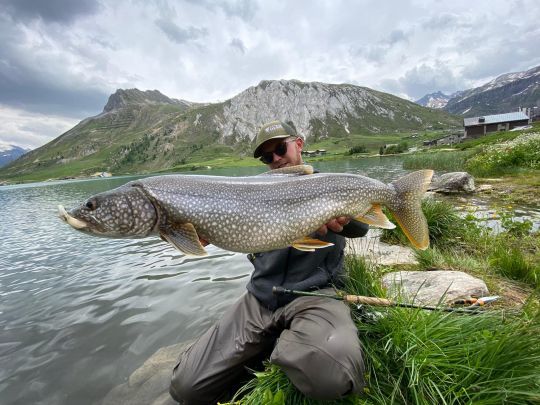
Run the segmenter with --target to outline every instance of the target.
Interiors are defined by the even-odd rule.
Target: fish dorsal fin
[[[160,226],[159,231],[162,239],[174,246],[186,255],[197,256],[204,256],[208,254],[200,242],[197,232],[193,225],[190,223],[184,223],[182,224],[168,224]]]
[[[282,175],[306,175],[313,174],[314,170],[312,166],[308,165],[297,165],[293,166],[283,167],[259,174],[259,176]]]
[[[371,208],[364,214],[360,216],[355,217],[355,219],[366,224],[385,229],[393,229],[397,227],[392,223],[382,211],[382,208],[380,204],[373,204]]]
[[[292,243],[292,247],[299,250],[304,251],[312,252],[318,249],[327,247],[335,245],[333,243],[321,241],[321,240],[309,237],[306,236],[300,239],[296,240]]]

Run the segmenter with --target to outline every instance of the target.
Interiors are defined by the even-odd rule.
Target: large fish
[[[187,255],[206,255],[201,239],[227,250],[247,253],[268,251],[289,246],[308,251],[325,247],[331,244],[310,237],[320,226],[339,216],[352,217],[374,226],[391,229],[395,227],[381,211],[382,204],[390,210],[405,233],[415,247],[425,250],[429,245],[428,227],[421,209],[421,199],[431,180],[434,171],[426,170],[414,172],[388,184],[361,175],[331,173],[312,174],[312,166],[296,166],[272,171],[264,175],[245,177],[232,177],[185,175],[173,175],[159,176],[133,181],[110,191],[98,194],[88,199],[83,205],[68,212],[59,205],[60,217],[73,227],[81,231],[99,236],[115,238],[133,238],[158,235]]]

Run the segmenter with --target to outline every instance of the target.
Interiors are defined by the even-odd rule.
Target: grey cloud
[[[158,19],[154,22],[170,40],[177,43],[182,44],[186,43],[190,41],[195,40],[208,35],[208,31],[206,28],[202,28],[191,26],[187,28],[183,28],[176,25],[173,21],[166,19]]]
[[[98,0],[2,0],[1,3],[4,12],[16,20],[29,20],[39,18],[46,22],[69,24],[73,22],[81,16],[94,14],[99,10],[100,4]]]
[[[220,8],[228,17],[238,17],[246,21],[251,21],[257,13],[259,6],[256,1],[248,0],[187,0],[187,1],[213,11]]]
[[[244,43],[238,38],[233,38],[229,44],[232,47],[238,50],[243,54],[247,51],[246,50]]]
[[[88,83],[80,82],[76,87],[72,84],[76,79],[62,71],[55,71],[50,67],[42,65],[39,60],[26,57],[27,51],[22,47],[18,47],[14,40],[17,36],[17,31],[8,29],[4,31],[0,30],[0,41],[3,45],[0,49],[0,103],[31,111],[72,117],[93,115],[101,111],[108,97],[103,91]],[[6,21],[0,18],[0,22]]]
[[[390,32],[390,34],[380,41],[369,45],[352,49],[350,53],[354,56],[358,56],[363,57],[369,61],[377,63],[382,63],[387,55],[392,49],[392,48],[400,43],[405,43],[409,41],[411,33],[400,29],[397,29]]]
[[[395,30],[393,30],[389,35],[387,42],[390,45],[397,44],[395,43],[402,42],[407,42],[408,40],[408,36],[403,30],[399,29]]]
[[[447,28],[451,28],[453,29],[458,26],[469,25],[461,18],[457,14],[446,13],[441,14],[433,16],[423,21],[421,25],[422,28],[430,30],[443,30]]]
[[[540,62],[540,58],[538,54],[538,46],[540,39],[540,28],[519,33],[517,29],[513,30],[515,36],[507,37],[503,37],[499,40],[487,38],[476,38],[470,43],[462,43],[463,49],[475,56],[464,69],[463,74],[468,77],[474,80],[495,76],[512,71],[523,70],[536,65]]]
[[[449,94],[459,90],[463,90],[462,85],[462,80],[454,75],[451,70],[442,63],[437,63],[434,67],[423,64],[416,66],[408,71],[401,77],[397,79],[388,79],[381,81],[381,85],[385,91],[396,93],[404,93],[416,100],[417,99],[429,93],[439,90],[445,93]]]

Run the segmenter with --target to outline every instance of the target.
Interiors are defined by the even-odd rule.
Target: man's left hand
[[[343,229],[343,227],[349,223],[351,219],[347,217],[342,217],[344,216],[333,219],[324,225],[320,227],[317,231],[318,234],[322,235],[326,235],[329,229],[330,230],[337,233],[341,232]]]

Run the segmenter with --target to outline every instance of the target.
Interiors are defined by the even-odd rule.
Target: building
[[[301,153],[303,156],[312,157],[320,156],[325,155],[327,153],[325,149],[318,149],[315,151],[302,151]]]
[[[507,131],[516,127],[528,125],[530,121],[528,116],[522,112],[515,112],[510,113],[468,118],[464,118],[464,132],[465,138],[477,138],[491,132],[503,131]]]
[[[517,111],[525,113],[528,117],[529,117],[531,121],[535,121],[540,120],[540,109],[537,105],[533,107],[519,107]]]
[[[455,133],[447,135],[443,137],[431,140],[428,140],[423,142],[423,146],[427,146],[452,145],[462,142],[465,136],[464,134],[460,132],[461,133]]]

